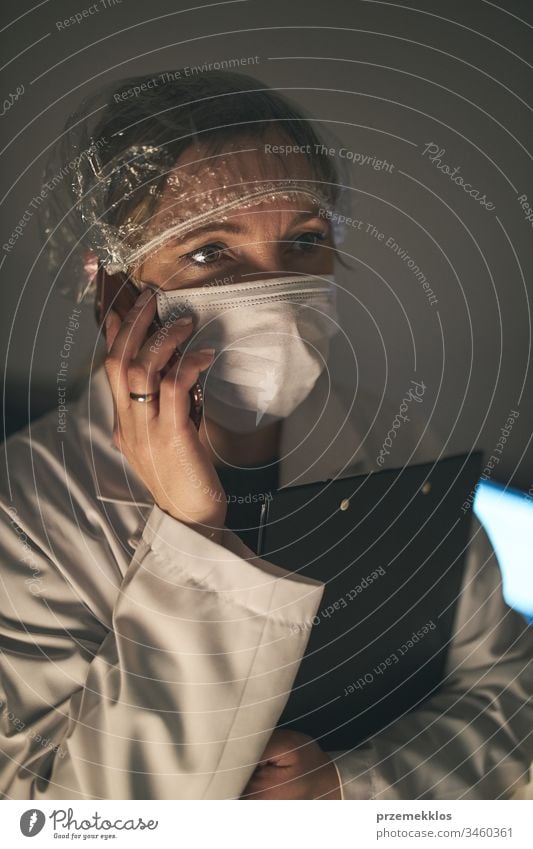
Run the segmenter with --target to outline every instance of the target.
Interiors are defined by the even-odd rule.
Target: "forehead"
[[[178,159],[168,176],[159,201],[155,218],[159,226],[169,225],[173,222],[190,220],[213,213],[223,213],[228,208],[240,208],[260,205],[264,208],[282,203],[284,208],[288,205],[297,209],[309,207],[311,194],[305,196],[302,192],[321,193],[322,189],[309,155],[299,151],[280,152],[280,137],[276,139],[277,151],[273,151],[274,142],[262,142],[256,138],[241,137],[238,142],[225,145],[223,152],[215,152],[205,144],[198,143],[188,148]]]
[[[179,180],[183,186],[198,180],[207,188],[218,188],[231,183],[252,184],[257,181],[294,179],[315,182],[316,178],[311,154],[306,147],[300,147],[291,142],[289,138],[279,133],[264,139],[251,136],[242,136],[231,142],[225,143],[221,151],[205,143],[196,143],[185,150],[178,159],[172,174],[172,182]]]

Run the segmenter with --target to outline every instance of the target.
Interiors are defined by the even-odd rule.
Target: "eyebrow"
[[[218,232],[241,233],[249,228],[245,225],[221,220],[219,221],[212,221],[196,228],[185,235],[177,237],[171,240],[172,244],[180,245],[187,242],[206,232]],[[318,211],[309,211],[305,210],[296,214],[292,224],[311,219],[319,218]]]

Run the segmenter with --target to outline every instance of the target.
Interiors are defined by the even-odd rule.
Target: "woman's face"
[[[333,271],[334,250],[330,226],[316,201],[305,195],[273,195],[249,205],[241,205],[196,225],[179,237],[170,237],[134,269],[134,276],[141,281],[167,289],[229,284],[288,274],[329,274]],[[288,177],[312,181],[311,170],[306,156],[294,153],[284,157],[265,152],[265,142],[240,138],[238,144],[218,156],[208,155],[201,145],[190,148],[178,160],[149,226],[151,235],[161,233],[178,222],[219,207],[233,195],[235,185],[243,181],[247,187],[256,180],[279,180]],[[286,138],[271,139],[270,144],[288,143]]]

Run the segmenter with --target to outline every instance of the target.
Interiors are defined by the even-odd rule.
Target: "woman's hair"
[[[176,77],[176,71],[167,71],[151,77],[135,77],[122,81],[111,94],[107,108],[96,130],[94,142],[98,147],[103,165],[117,161],[125,151],[150,146],[157,147],[169,168],[194,143],[200,142],[208,155],[218,155],[240,135],[262,141],[275,137],[280,141],[307,151],[310,179],[322,185],[324,192],[334,204],[338,191],[338,176],[334,158],[319,152],[323,143],[313,126],[314,120],[284,97],[250,76],[234,72],[218,71],[204,72],[192,78]],[[122,201],[119,187],[111,184],[107,202],[110,223],[119,223],[131,216],[139,201],[138,191]],[[163,174],[160,179],[143,186],[147,209],[152,212],[167,177]]]
[[[59,283],[59,290],[70,294],[75,286],[78,302],[90,291],[82,258],[92,255],[109,260],[128,239],[129,226],[139,232],[152,215],[175,163],[188,148],[199,143],[208,156],[216,155],[241,138],[297,145],[307,159],[309,179],[333,207],[339,208],[339,196],[345,197],[335,157],[324,153],[336,140],[331,133],[316,129],[317,120],[260,81],[250,76],[230,71],[211,71],[184,78],[181,72],[170,70],[147,76],[132,77],[111,84],[85,99],[76,112],[72,114],[49,161],[45,175],[55,188],[43,213],[50,271],[67,280],[66,286]],[[273,159],[265,156],[258,158],[258,179],[268,178]],[[276,160],[277,167],[288,169],[288,157],[279,156]],[[72,177],[58,182],[57,175],[68,170]]]

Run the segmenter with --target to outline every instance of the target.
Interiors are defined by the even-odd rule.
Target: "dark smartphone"
[[[111,307],[123,319],[132,307],[140,294],[139,290],[126,274],[120,272],[112,275],[108,274],[103,267],[99,266],[96,276],[96,291],[95,310],[98,323],[102,325]],[[200,384],[196,383],[189,392],[191,402],[190,417],[198,431],[200,426],[203,412],[203,392]],[[147,334],[149,336],[156,332],[162,326],[156,314],[154,321],[150,324]],[[171,366],[181,354],[177,348],[175,353],[169,362]]]

